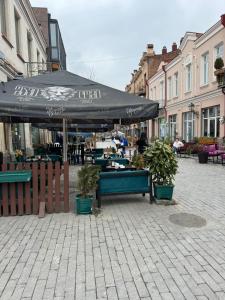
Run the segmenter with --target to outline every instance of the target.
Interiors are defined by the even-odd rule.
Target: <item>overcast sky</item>
[[[221,15],[225,13],[225,4],[224,0],[30,0],[32,6],[38,6],[47,7],[52,17],[58,19],[67,55],[67,64],[68,70],[77,74],[119,89],[124,90],[125,86],[131,80],[131,72],[138,67],[139,60],[148,43],[153,43],[155,51],[159,53],[164,45],[165,45],[169,51],[174,40],[179,45],[180,38],[188,31],[204,32],[219,20]]]

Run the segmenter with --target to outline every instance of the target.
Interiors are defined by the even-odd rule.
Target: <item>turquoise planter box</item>
[[[76,198],[76,213],[79,214],[91,214],[92,212],[92,208],[93,196],[90,196],[86,198],[84,198],[79,195],[77,195]]]
[[[156,185],[155,183],[154,188],[154,194],[155,198],[160,199],[165,199],[172,200],[173,192],[173,190],[174,186],[172,185],[165,186],[161,185]]]

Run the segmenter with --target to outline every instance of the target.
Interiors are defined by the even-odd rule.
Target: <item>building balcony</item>
[[[60,63],[50,62],[26,62],[27,70],[27,77],[30,77],[39,75],[49,73],[56,71],[61,70],[61,66]]]

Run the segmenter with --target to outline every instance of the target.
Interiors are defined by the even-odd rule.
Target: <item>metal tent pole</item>
[[[66,120],[67,119],[63,118],[63,161],[66,162],[67,160],[67,131],[66,124]]]

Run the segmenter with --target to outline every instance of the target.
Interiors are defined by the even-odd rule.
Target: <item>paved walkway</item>
[[[35,216],[14,217],[0,218],[0,299],[18,300],[23,299],[75,299],[79,300],[106,299],[181,299],[225,299],[225,167],[211,164],[202,166],[192,159],[179,159],[179,172],[176,178],[176,186],[174,198],[179,204],[173,206],[151,205],[141,196],[130,196],[109,198],[103,202],[103,209],[101,214],[97,216],[77,216],[72,213],[48,215],[43,219],[39,219]],[[205,226],[198,228],[180,226],[170,222],[169,217],[177,213],[190,213],[203,217],[207,222]]]

